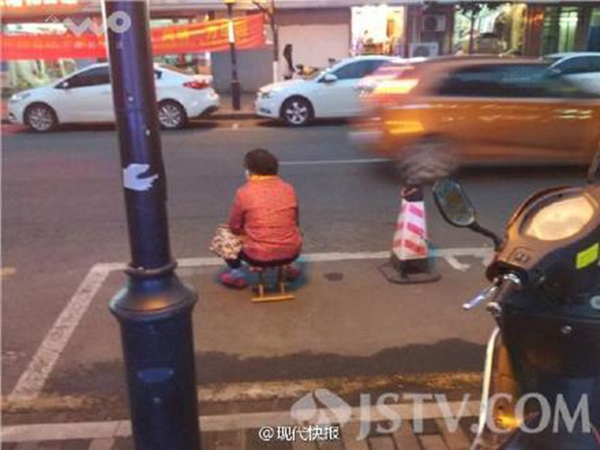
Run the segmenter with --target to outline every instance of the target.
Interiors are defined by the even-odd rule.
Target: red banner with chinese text
[[[68,32],[63,34],[11,35],[1,34],[1,60],[39,59],[82,58],[107,58],[105,36],[92,33],[78,35]],[[152,42],[154,55],[206,52],[227,50],[229,46],[229,21],[225,19],[205,22],[171,26],[152,29]],[[237,49],[248,49],[264,46],[263,24],[262,13],[233,19]]]

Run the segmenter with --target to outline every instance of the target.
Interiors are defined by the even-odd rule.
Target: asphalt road
[[[400,290],[384,281],[374,263],[345,261],[313,263],[304,301],[271,311],[248,309],[244,294],[228,292],[213,282],[218,268],[192,268],[183,270],[184,279],[199,288],[201,300],[197,313],[196,336],[201,382],[256,381],[401,371],[474,371],[480,366],[482,349],[492,325],[483,312],[475,314],[476,321],[462,315],[457,305],[484,284],[482,262],[467,261],[469,269],[457,270],[443,262],[439,268],[444,277],[438,284]],[[128,243],[122,195],[116,134],[111,127],[88,129],[77,127],[46,135],[27,134],[6,127],[3,139],[3,237],[2,393],[8,395],[64,307],[94,263],[128,262]],[[296,186],[300,201],[306,253],[389,251],[398,210],[399,184],[389,163],[374,160],[349,145],[345,124],[328,123],[302,129],[289,129],[250,121],[242,123],[200,124],[188,130],[164,133],[162,143],[168,178],[169,211],[173,254],[179,259],[211,256],[206,246],[217,224],[225,219],[236,187],[245,181],[241,160],[247,150],[258,147],[270,148],[281,160],[281,175]],[[63,395],[97,388],[114,394],[114,384],[123,381],[114,370],[120,359],[117,324],[107,311],[108,299],[125,280],[117,273],[111,274],[75,332],[45,388]],[[556,168],[472,168],[457,174],[478,209],[481,222],[498,231],[520,201],[537,190],[551,185],[580,182],[582,170]],[[429,236],[437,248],[491,247],[486,238],[446,225],[427,198]],[[394,301],[403,295],[411,300],[407,305]],[[432,298],[432,303],[411,302],[416,298]],[[71,381],[83,374],[88,378],[84,383]]]

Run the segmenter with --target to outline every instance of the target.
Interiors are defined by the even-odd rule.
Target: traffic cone
[[[433,271],[430,261],[427,237],[426,217],[422,187],[408,187],[402,190],[400,211],[394,235],[392,250],[390,260],[380,267],[385,277],[391,282],[403,284],[434,282],[440,280],[440,275]]]

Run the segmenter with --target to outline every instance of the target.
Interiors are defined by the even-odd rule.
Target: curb
[[[333,424],[343,427],[347,425],[353,426],[363,423],[375,424],[392,419],[391,412],[399,423],[415,420],[415,404],[401,403],[388,403],[384,412],[380,411],[378,406],[365,406],[351,407],[347,404],[347,410],[326,408],[298,410],[294,413],[301,417],[306,414],[306,419],[295,418],[293,410],[257,412],[216,415],[205,415],[198,418],[203,432],[222,432],[259,429],[264,426],[275,427],[290,427]],[[6,443],[17,443],[85,439],[107,439],[132,436],[131,423],[128,419],[115,421],[62,423],[50,423],[4,426],[2,432],[2,441]],[[451,411],[454,417],[458,416],[462,419],[471,419],[479,416],[480,401],[469,401],[465,402],[447,402],[444,409],[434,402],[426,402],[420,403],[419,421],[442,419],[448,414],[445,410]],[[335,420],[330,423],[330,412],[336,414],[348,414],[342,424]]]
[[[232,113],[226,112],[228,113],[216,113],[212,115],[205,118],[207,120],[241,120],[260,119],[260,117],[256,115],[252,112],[230,112]]]
[[[231,113],[226,113],[222,114],[216,113],[216,114],[201,118],[201,120],[208,120],[223,121],[244,120],[261,119],[260,117],[251,112],[245,112],[237,113],[233,112]],[[9,125],[12,123],[6,118],[1,118],[1,125]]]

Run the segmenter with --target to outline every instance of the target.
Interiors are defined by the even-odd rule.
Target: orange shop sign
[[[1,38],[1,60],[80,58],[103,58],[107,56],[105,36],[99,33],[89,32],[79,35],[71,31],[59,34],[27,34],[11,35],[3,34]],[[152,29],[152,42],[154,55],[219,51],[229,49],[229,21],[225,19],[205,22],[171,26]],[[233,19],[237,49],[249,49],[264,46],[263,23],[262,13]]]

